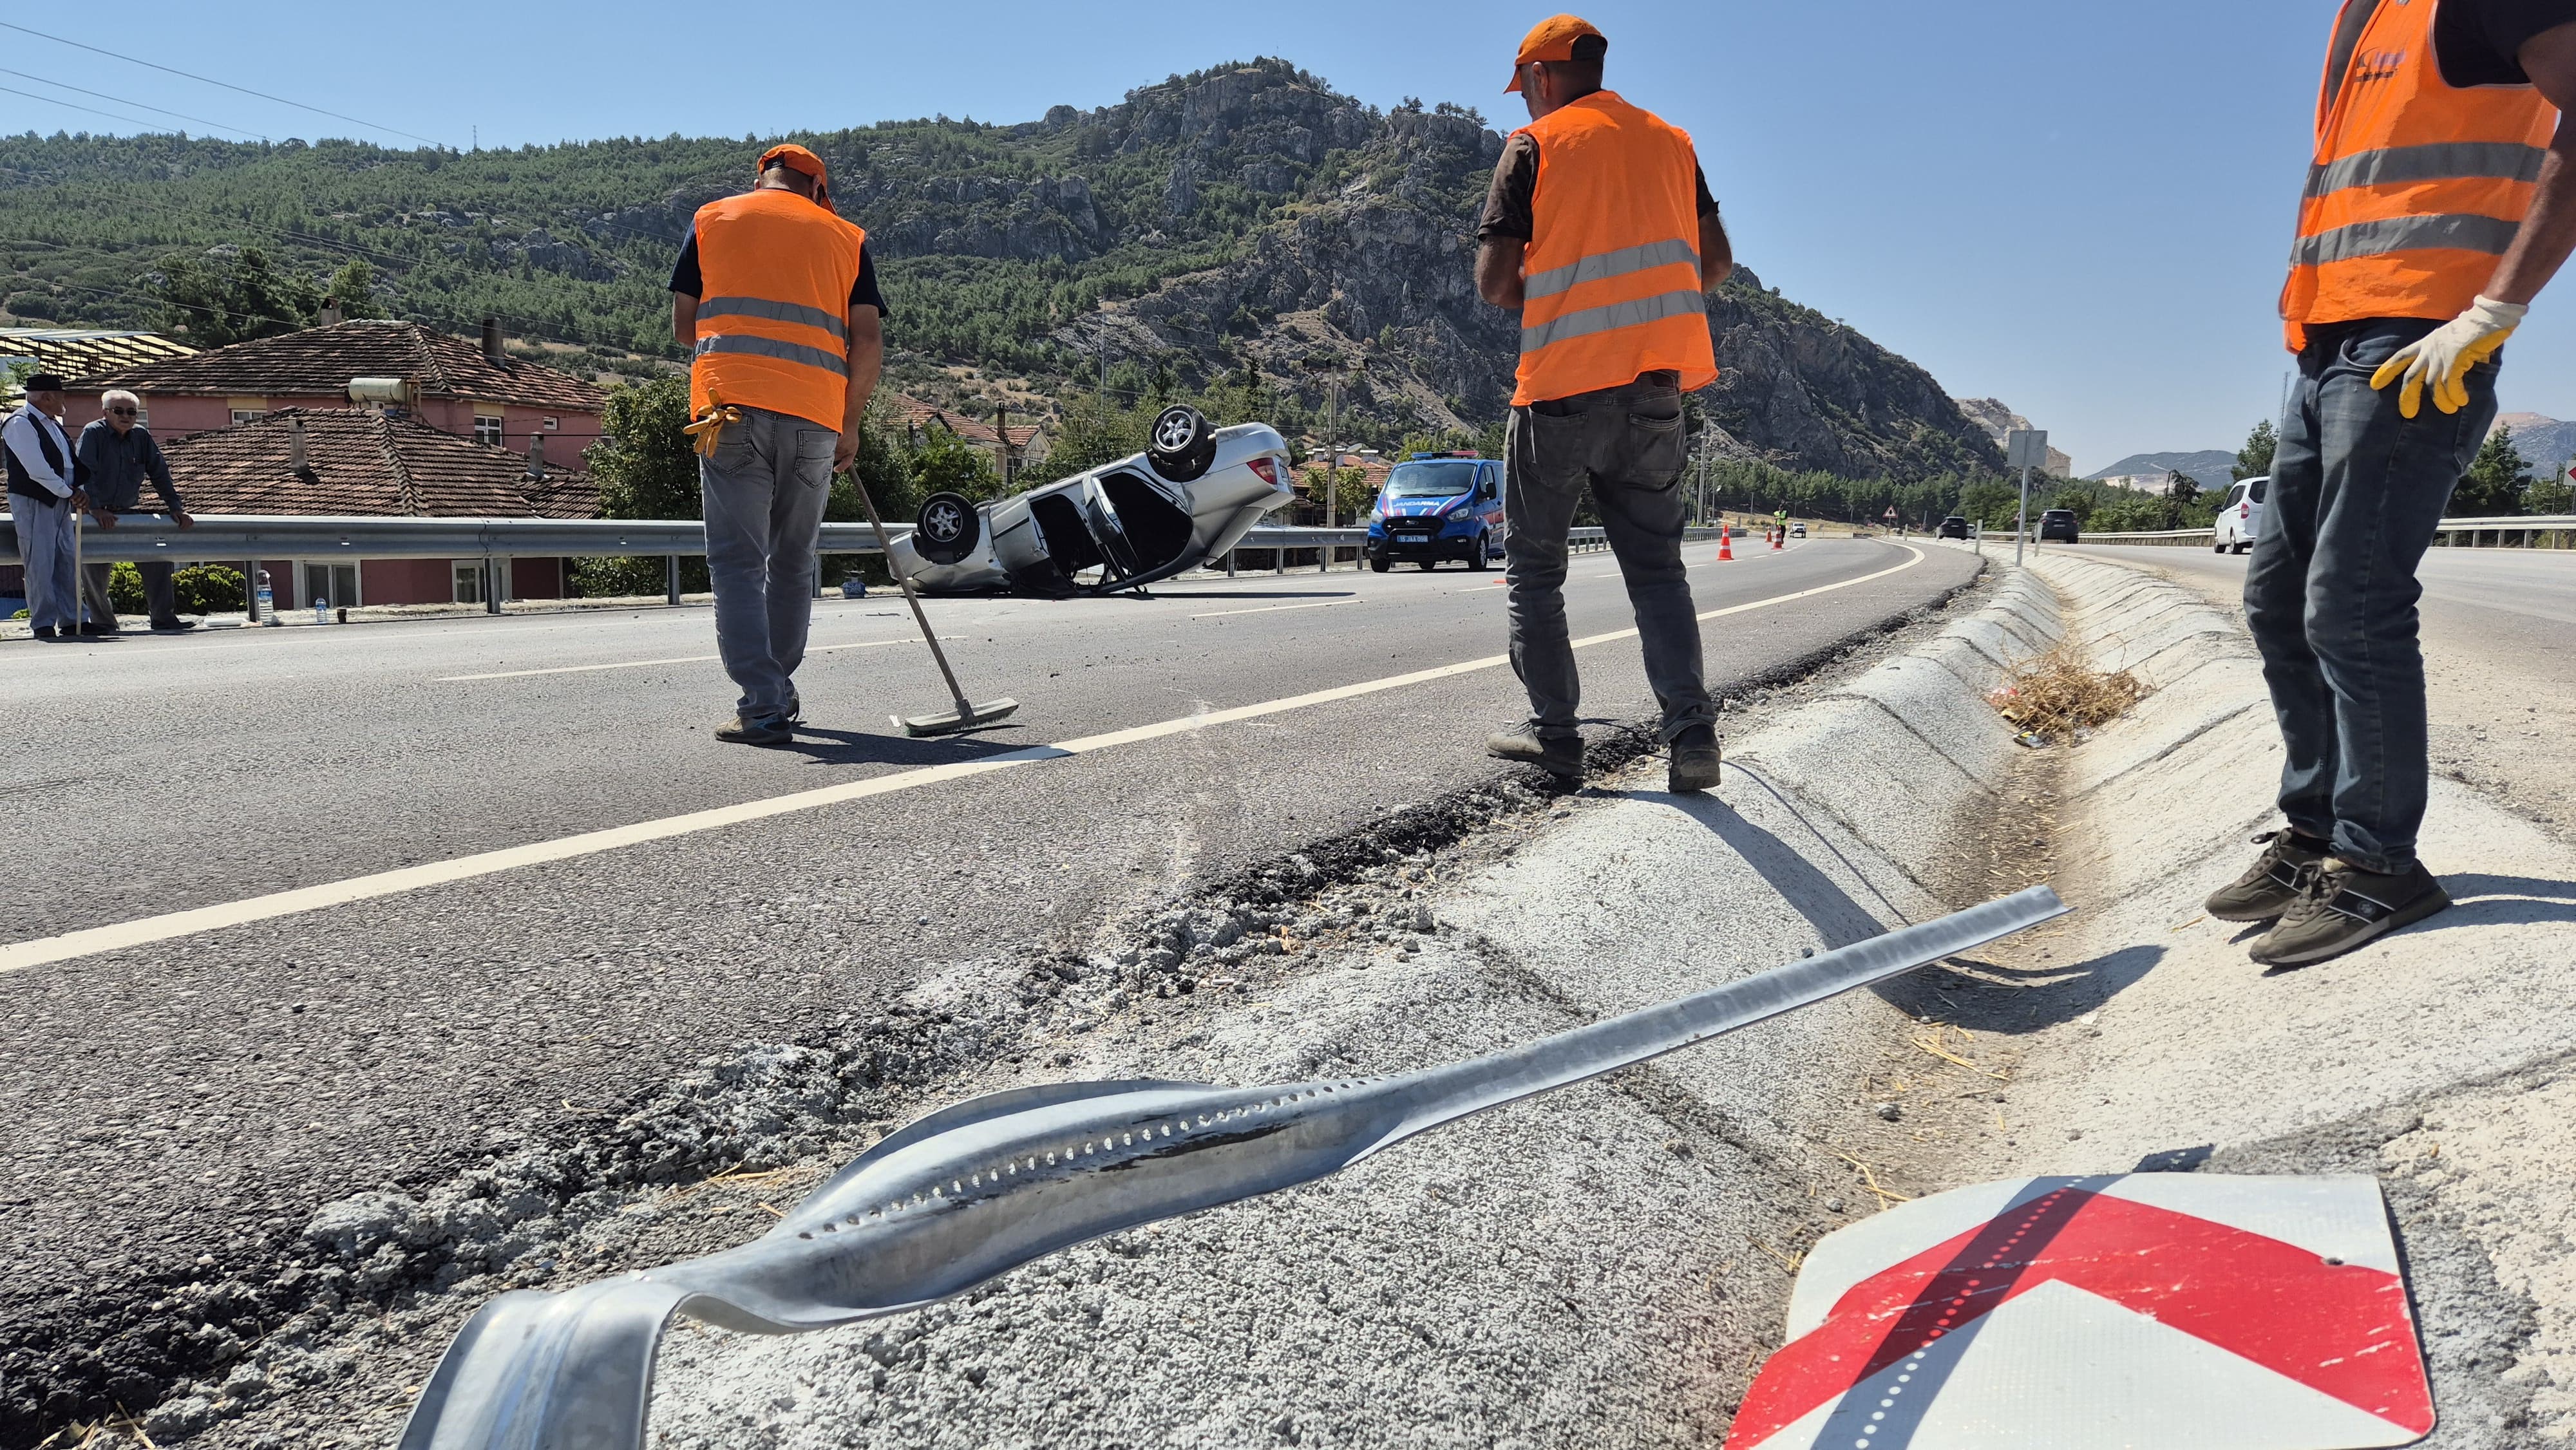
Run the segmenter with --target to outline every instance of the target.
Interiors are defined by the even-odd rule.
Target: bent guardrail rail
[[[422,1391],[399,1439],[400,1450],[642,1450],[657,1343],[674,1312],[743,1332],[798,1333],[925,1306],[1049,1253],[1108,1234],[1310,1182],[1457,1119],[1642,1061],[1899,974],[2059,916],[2069,909],[2045,886],[1479,1059],[1390,1077],[1240,1088],[1154,1080],[1064,1083],[991,1094],[936,1112],[886,1137],[818,1188],[759,1239],[730,1251],[559,1292],[515,1291],[486,1304],[458,1334]]]

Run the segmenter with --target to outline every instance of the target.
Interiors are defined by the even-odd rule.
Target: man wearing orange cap
[[[1522,41],[1509,91],[1521,93],[1533,122],[1508,138],[1479,228],[1478,287],[1486,302],[1521,309],[1521,342],[1509,446],[1507,569],[1511,658],[1533,704],[1526,727],[1490,737],[1489,753],[1580,779],[1579,684],[1562,598],[1571,519],[1588,489],[1627,583],[1650,685],[1659,700],[1672,791],[1704,791],[1719,782],[1715,710],[1705,685],[1697,616],[1680,552],[1686,515],[1678,481],[1685,462],[1681,392],[1709,386],[1717,376],[1703,296],[1732,270],[1732,252],[1687,134],[1601,87],[1606,38],[1582,18],[1560,14],[1535,26]]]
[[[692,350],[690,434],[697,438],[709,573],[713,587],[720,657],[741,692],[733,718],[716,728],[718,740],[777,745],[789,741],[802,707],[792,678],[804,655],[816,579],[819,531],[833,472],[851,466],[858,448],[858,427],[882,365],[882,301],[864,231],[832,212],[823,160],[802,146],[782,143],[760,156],[755,189],[699,208],[672,277],[674,337]]]

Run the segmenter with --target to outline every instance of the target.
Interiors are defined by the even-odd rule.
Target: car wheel
[[[981,515],[974,503],[959,492],[943,491],[932,494],[923,502],[916,519],[915,548],[923,557],[943,566],[957,563],[971,555],[980,539]]]
[[[1213,429],[1199,409],[1178,403],[1163,410],[1156,418],[1149,436],[1148,463],[1167,480],[1178,483],[1191,482],[1203,475],[1213,461],[1216,448]]]
[[[1391,560],[1383,555],[1372,555],[1369,560],[1371,571],[1382,574],[1391,571]]]
[[[1473,553],[1469,555],[1468,566],[1471,570],[1483,571],[1489,568],[1490,558],[1490,533],[1481,533],[1475,542]]]
[[[1418,568],[1424,572],[1433,572],[1437,567],[1438,561],[1434,558],[1424,558],[1418,561]]]
[[[2248,540],[2240,540],[2232,545],[2231,552],[2239,555],[2251,553],[2252,541]]]
[[[2213,553],[2225,554],[2230,552],[2230,545],[2226,541],[2214,539],[2213,544]]]

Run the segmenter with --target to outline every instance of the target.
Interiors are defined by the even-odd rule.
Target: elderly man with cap
[[[1580,689],[1562,597],[1569,527],[1586,490],[1595,502],[1627,587],[1669,757],[1668,786],[1676,792],[1711,789],[1720,777],[1714,706],[1704,682],[1699,624],[1680,551],[1686,517],[1679,477],[1686,461],[1681,394],[1717,380],[1704,296],[1732,270],[1732,252],[1688,135],[1601,86],[1607,39],[1581,18],[1562,14],[1540,23],[1522,41],[1509,91],[1521,93],[1533,122],[1508,138],[1479,227],[1478,290],[1488,303],[1520,309],[1520,348],[1509,438],[1507,573],[1511,659],[1533,705],[1526,727],[1490,738],[1489,753],[1579,780],[1584,754],[1576,717]]]
[[[64,405],[63,380],[53,373],[37,373],[25,379],[26,404],[0,425],[0,454],[5,454],[9,510],[25,575],[30,622],[36,639],[72,638],[82,633],[75,533],[77,512],[88,507],[83,474],[71,442],[57,418]]]
[[[101,396],[103,416],[85,426],[78,439],[76,453],[86,479],[92,514],[102,529],[114,529],[120,515],[140,509],[142,486],[147,480],[179,529],[195,526],[177,494],[167,461],[147,428],[140,424],[141,401],[135,392],[116,388]],[[176,614],[173,564],[165,559],[146,559],[137,564],[153,632],[177,632],[196,627]],[[92,616],[115,628],[115,612],[108,596],[112,565],[94,562],[85,566],[84,589]]]
[[[833,473],[852,465],[861,419],[882,367],[882,301],[864,231],[832,211],[823,160],[801,145],[783,144],[762,153],[753,190],[699,208],[671,279],[674,337],[692,350],[690,432],[700,453],[702,500],[720,658],[740,691],[734,715],[714,732],[721,741],[765,745],[789,742],[802,707],[792,679],[805,651],[817,575],[819,530]]]

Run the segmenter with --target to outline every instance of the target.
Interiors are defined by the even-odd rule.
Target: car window
[[[2251,498],[2253,502],[2264,502],[2268,479],[2259,479],[2250,482]]]

